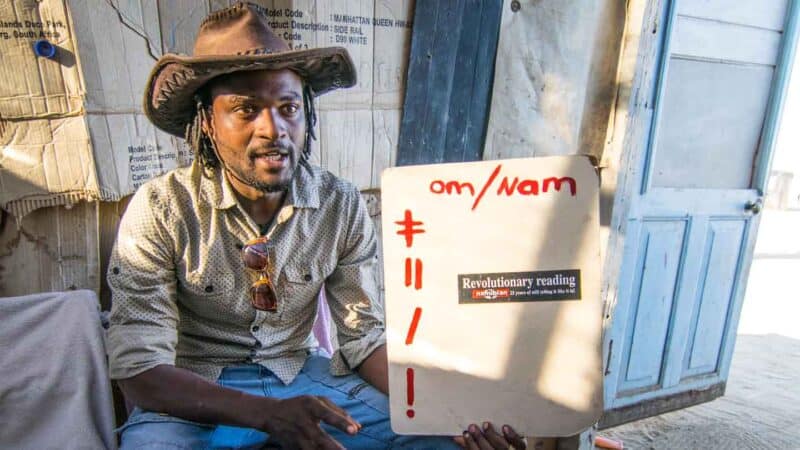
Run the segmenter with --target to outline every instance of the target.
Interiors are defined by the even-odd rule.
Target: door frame
[[[654,156],[654,151],[647,151],[657,140],[657,126],[669,62],[669,52],[677,10],[678,0],[646,0],[647,4],[637,46],[636,65],[631,85],[631,93],[626,100],[627,114],[615,192],[608,249],[605,259],[605,288],[603,295],[605,302],[603,351],[605,375],[604,388],[608,380],[615,381],[617,374],[609,372],[613,352],[623,351],[624,343],[614,343],[611,337],[612,320],[615,314],[620,287],[625,288],[632,274],[622,273],[625,256],[625,237],[631,238],[628,228],[630,214],[634,213],[636,198],[648,190],[650,182],[650,162]],[[751,185],[761,195],[765,195],[777,133],[797,45],[800,14],[800,0],[788,0],[782,40],[758,148]],[[724,394],[734,342],[729,345],[724,345],[721,356],[723,363],[719,371],[722,381],[699,389],[692,389],[606,410],[599,424],[600,429],[712,400]],[[745,278],[738,283],[735,301],[730,308],[732,330],[736,328],[747,282]],[[753,250],[752,245],[743,249],[741,273],[748,274]],[[604,396],[608,408],[611,392],[607,391]],[[756,216],[749,225],[757,227],[759,221]],[[629,309],[623,306],[619,312]]]

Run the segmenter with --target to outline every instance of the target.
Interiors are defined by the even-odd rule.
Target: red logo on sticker
[[[480,299],[491,300],[499,298],[506,298],[510,297],[510,288],[502,288],[496,289],[490,288],[488,289],[473,289],[471,295],[473,299]]]

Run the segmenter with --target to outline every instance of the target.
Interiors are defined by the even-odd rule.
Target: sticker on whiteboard
[[[465,304],[550,301],[577,300],[581,299],[580,278],[580,270],[556,270],[554,271],[508,272],[484,274],[467,274],[458,276],[459,296],[459,304]]]

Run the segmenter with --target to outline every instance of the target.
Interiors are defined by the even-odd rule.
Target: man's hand
[[[281,400],[270,399],[271,404],[266,410],[268,412],[260,428],[270,434],[270,441],[275,440],[281,444],[282,448],[297,449],[324,449],[339,450],[345,448],[321,428],[320,422],[324,422],[354,436],[362,426],[335,404],[325,397],[305,395]]]
[[[516,450],[526,450],[526,445],[522,437],[517,434],[510,426],[506,425],[502,426],[502,435],[496,431],[493,425],[488,422],[484,422],[482,431],[477,425],[473,424],[469,426],[467,431],[461,436],[454,438],[457,443],[468,450],[486,450],[501,449],[506,450],[513,447]]]

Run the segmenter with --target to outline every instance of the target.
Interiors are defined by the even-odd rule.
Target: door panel
[[[787,1],[737,2],[730,0],[664,0],[661,54],[647,138],[639,160],[633,163],[625,248],[620,276],[618,297],[607,336],[607,361],[605,384],[606,413],[600,423],[602,428],[715,398],[723,393],[735,339],[735,333],[758,222],[758,202],[763,192],[782,100],[785,93],[786,72],[792,63],[797,33],[799,5]]]
[[[777,31],[743,26],[736,24],[678,15],[675,27],[671,54],[675,56],[698,60],[706,60],[768,65],[774,65],[779,54],[781,41],[781,33]]]
[[[744,239],[745,223],[740,220],[715,220],[709,223],[706,240],[705,263],[701,269],[703,276],[698,290],[699,295],[692,314],[692,322],[691,339],[685,357],[685,368],[682,378],[719,371],[719,357],[728,320],[728,313],[732,300],[736,275],[740,260],[741,245]]]
[[[635,282],[635,306],[631,311],[628,329],[630,334],[626,338],[625,359],[627,363],[625,374],[619,386],[620,393],[657,388],[661,383],[662,363],[675,296],[675,288],[682,252],[686,226],[685,221],[645,221],[642,228],[640,248],[641,256],[635,272],[638,276]]]
[[[673,57],[670,62],[660,119],[656,132],[655,165],[653,173],[653,186],[660,187],[723,189],[749,188],[753,162],[769,97],[773,68],[769,66],[741,65],[689,60]]]
[[[744,25],[778,31],[782,30],[785,22],[787,6],[787,0],[760,0],[756,2],[751,2],[739,0],[691,0],[678,2],[677,11],[679,15],[708,19],[727,23]]]

